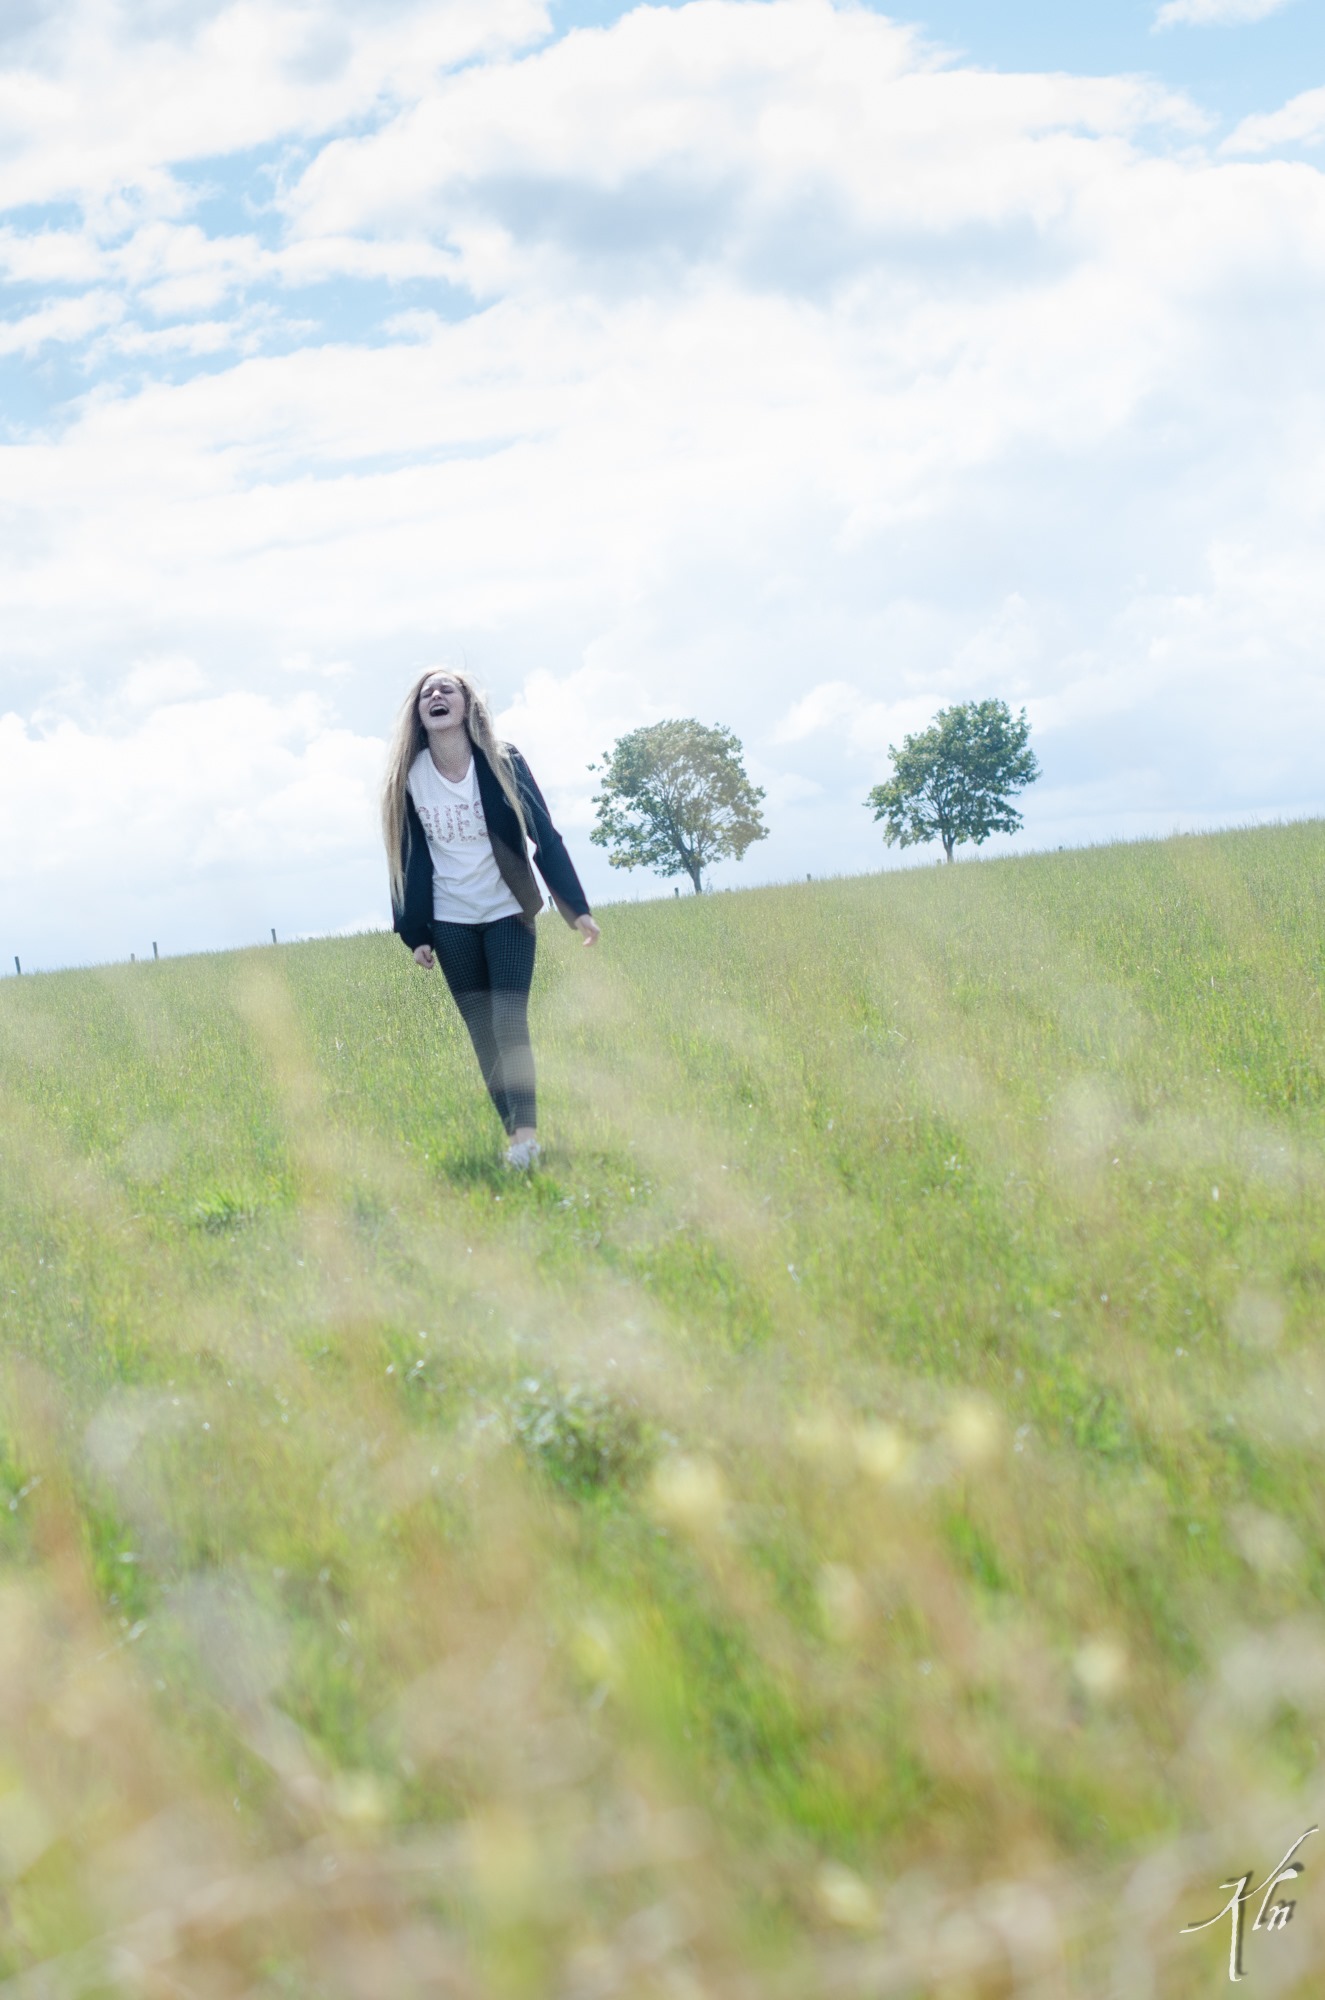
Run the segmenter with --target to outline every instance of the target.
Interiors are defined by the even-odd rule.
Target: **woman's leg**
[[[483,933],[490,993],[492,1030],[499,1057],[495,1079],[508,1106],[507,1130],[515,1137],[531,1138],[536,1130],[537,1116],[534,1064],[528,1029],[528,1004],[535,960],[536,940],[533,924],[514,915],[486,927]]]
[[[499,1045],[494,1030],[492,999],[484,937],[487,927],[434,920],[433,941],[437,960],[470,1036],[483,1078],[503,1125],[510,1131],[510,1109],[502,1083]]]

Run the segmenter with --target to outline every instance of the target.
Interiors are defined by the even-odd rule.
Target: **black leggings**
[[[475,925],[434,920],[432,928],[435,955],[470,1035],[487,1089],[508,1133],[537,1123],[534,1067],[527,1022],[528,1001],[535,960],[534,924],[513,914],[495,922]]]

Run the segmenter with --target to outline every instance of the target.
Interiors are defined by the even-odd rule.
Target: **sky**
[[[654,875],[613,871],[590,841],[594,764],[625,730],[678,714],[734,728],[764,800],[770,838],[713,872],[716,887],[897,866],[863,802],[900,740],[948,703],[996,696],[1027,710],[1043,777],[1023,798],[1025,828],[983,855],[1321,813],[1325,605],[1325,0],[919,0],[911,12],[822,0],[702,0],[638,7],[570,0],[2,0],[0,44],[0,966],[24,971],[368,928],[390,921],[375,804],[388,733],[411,678],[428,665],[466,665],[542,782],[594,903],[672,891]]]

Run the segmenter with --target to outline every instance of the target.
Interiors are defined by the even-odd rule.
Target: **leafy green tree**
[[[666,877],[687,873],[697,894],[702,891],[704,871],[719,858],[741,858],[751,844],[768,836],[759,807],[765,792],[751,783],[743,768],[741,743],[730,730],[686,719],[662,721],[624,735],[596,768],[601,773],[597,821],[589,839],[608,850],[609,864],[618,868],[650,867]]]
[[[941,709],[928,729],[905,737],[901,750],[888,746],[894,769],[891,780],[872,789],[866,802],[884,825],[885,842],[904,846],[940,839],[948,862],[953,861],[955,845],[969,841],[978,846],[993,832],[1015,832],[1022,824],[1021,814],[1010,804],[1011,797],[1039,777],[1039,765],[1028,747],[1029,727],[1024,708],[1015,719],[1004,701],[988,700]]]

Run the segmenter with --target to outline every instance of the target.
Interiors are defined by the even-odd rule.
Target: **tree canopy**
[[[768,836],[759,807],[765,793],[749,781],[742,764],[742,746],[732,731],[720,726],[708,727],[691,718],[645,726],[622,737],[594,770],[601,772],[597,821],[589,839],[608,850],[609,865],[619,868],[651,867],[663,876],[688,875],[697,894],[702,891],[704,871],[719,858],[741,858],[752,843]]]
[[[1004,701],[988,700],[942,708],[928,729],[905,737],[901,750],[888,746],[894,769],[892,779],[873,788],[866,802],[884,825],[885,842],[904,846],[940,839],[948,863],[954,859],[954,846],[968,841],[978,846],[993,832],[1015,832],[1022,824],[1021,814],[1010,804],[1011,797],[1039,777],[1039,765],[1028,747],[1029,727],[1024,708],[1015,719]]]

